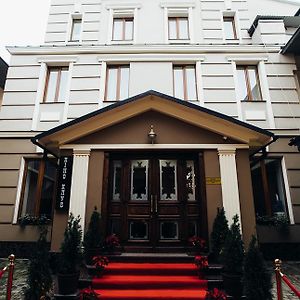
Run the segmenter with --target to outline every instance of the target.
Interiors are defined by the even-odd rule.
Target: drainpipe
[[[43,149],[44,151],[44,153],[48,153],[52,155],[57,158],[59,158],[59,156],[53,152],[49,150],[43,145],[39,143],[35,137],[33,137],[32,139],[31,137],[31,142],[37,146]]]
[[[271,141],[269,142],[265,145],[260,148],[249,156],[251,158],[256,154],[261,151],[265,151],[266,147],[273,143],[277,140],[278,140],[278,137],[277,136],[273,136]]]

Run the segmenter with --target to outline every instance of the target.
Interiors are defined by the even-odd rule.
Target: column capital
[[[90,156],[90,154],[91,150],[89,149],[73,149],[73,155],[76,156]]]
[[[218,148],[218,153],[219,157],[221,155],[235,155],[236,153],[236,148]]]

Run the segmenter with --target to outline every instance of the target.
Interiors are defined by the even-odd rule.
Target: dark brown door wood
[[[149,155],[137,155],[131,156],[111,155],[109,173],[108,211],[107,233],[116,233],[121,239],[124,245],[145,246],[150,248],[180,246],[186,246],[189,236],[198,235],[201,231],[200,224],[202,224],[201,215],[201,202],[205,201],[199,191],[202,180],[199,175],[198,155],[180,155],[153,154]]]

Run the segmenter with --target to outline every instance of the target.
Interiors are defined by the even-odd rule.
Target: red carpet
[[[196,267],[191,263],[110,263],[106,269],[103,277],[94,279],[92,283],[92,288],[101,295],[102,300],[120,299],[127,300],[132,299],[136,300],[149,299],[170,299],[177,300],[194,299],[201,300],[205,299],[207,287],[207,281],[198,278]]]

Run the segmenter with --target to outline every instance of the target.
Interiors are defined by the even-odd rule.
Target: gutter
[[[43,149],[44,151],[44,153],[48,153],[59,159],[59,156],[53,152],[49,150],[43,145],[39,143],[35,137],[33,137],[32,139],[31,137],[31,142],[35,145]]]
[[[272,138],[272,140],[265,145],[260,148],[249,156],[251,158],[256,154],[261,151],[265,149],[267,147],[273,143],[278,140],[279,137],[278,137],[274,135]]]

